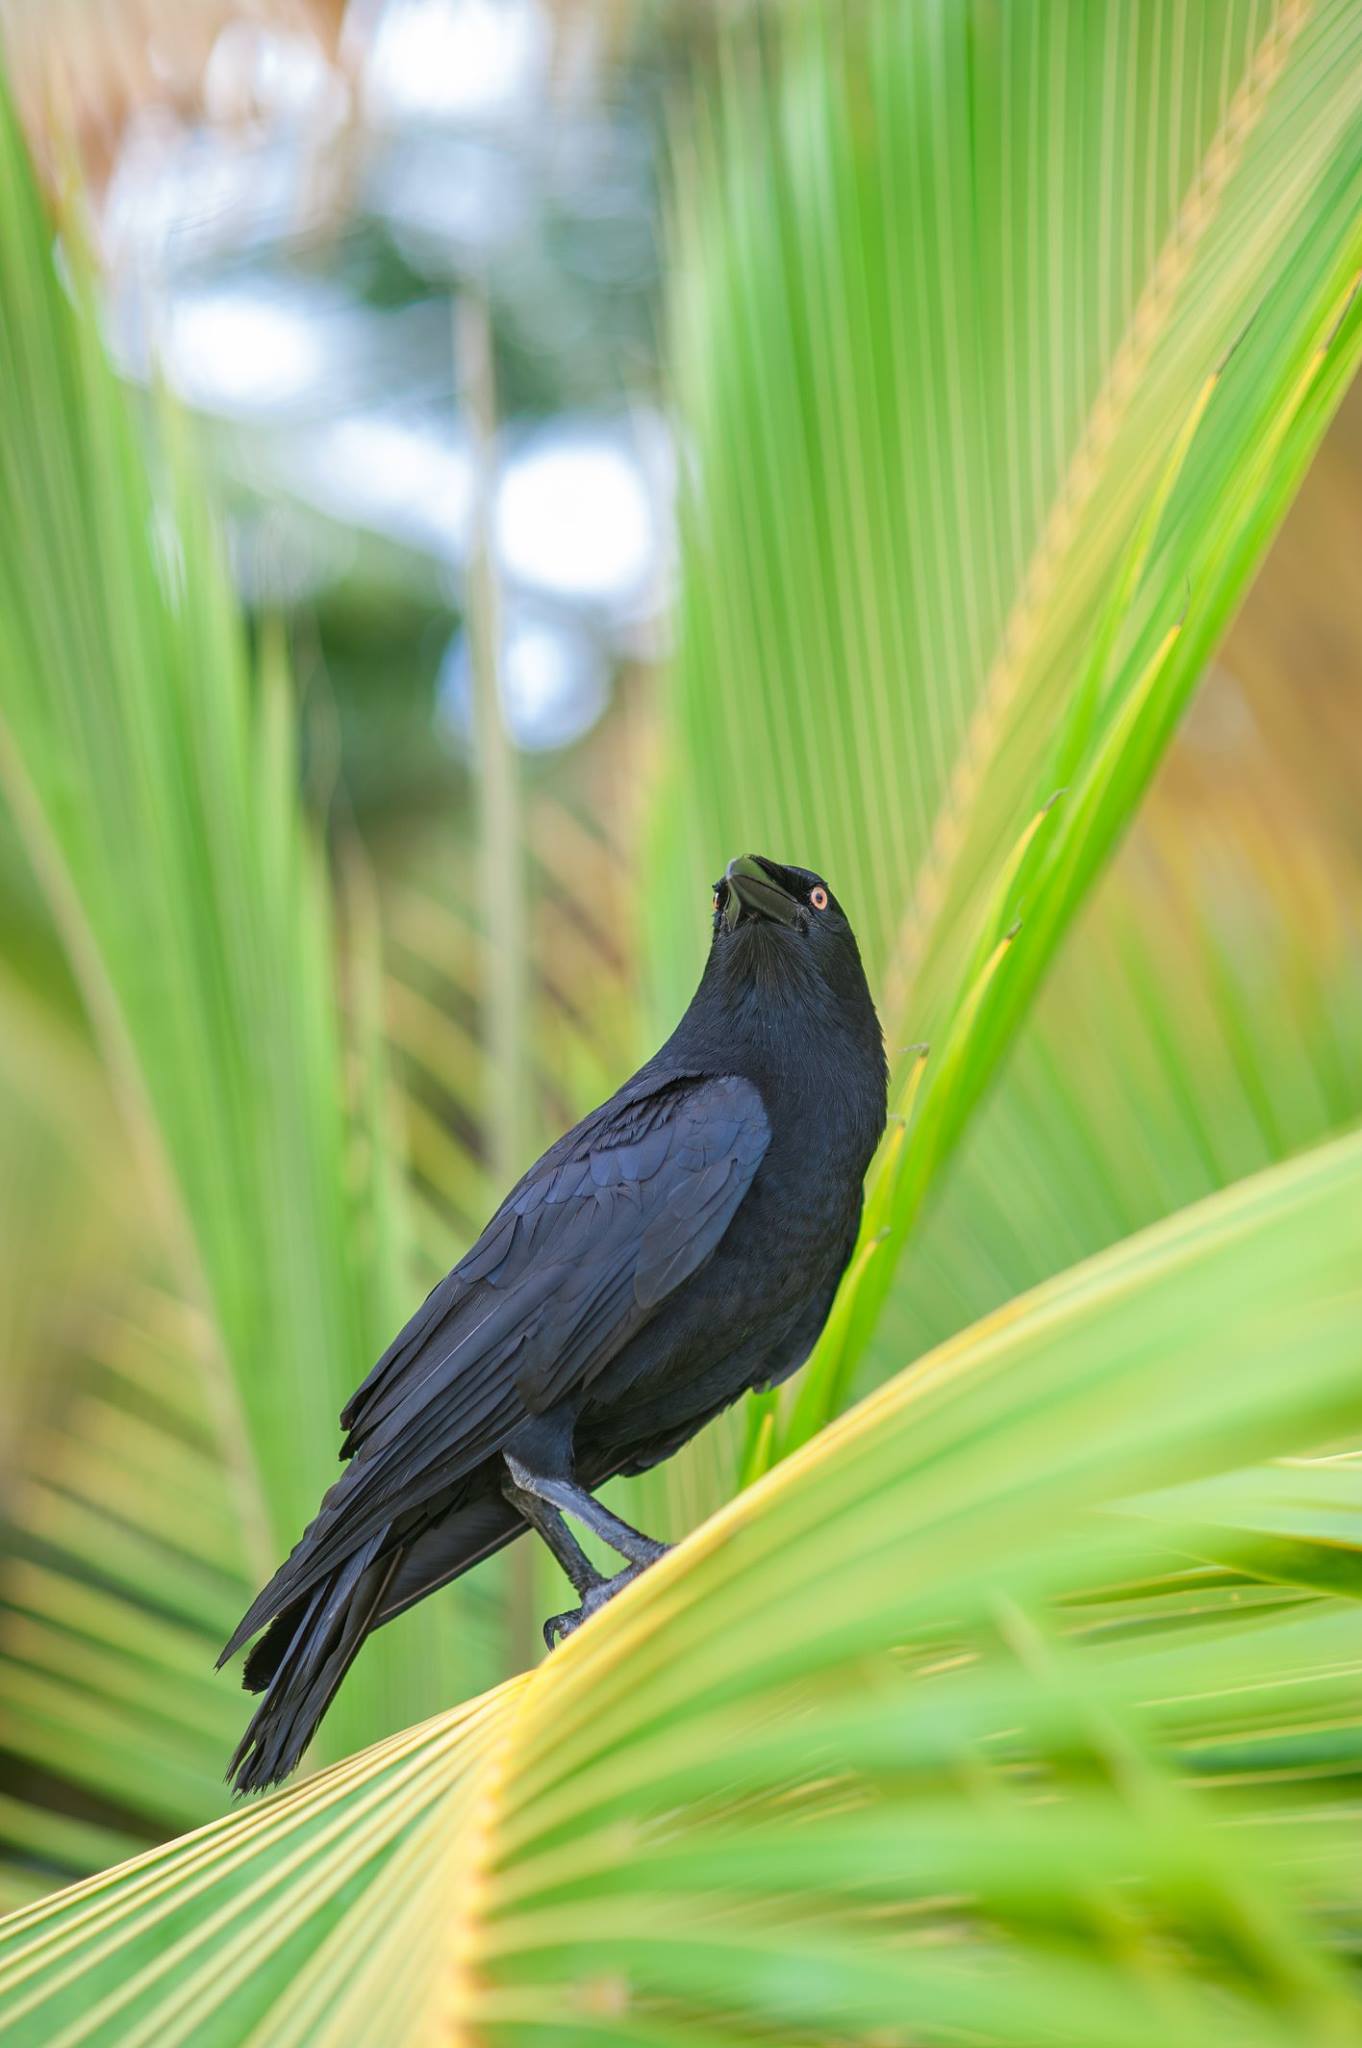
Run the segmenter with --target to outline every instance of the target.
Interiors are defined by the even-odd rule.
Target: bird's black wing
[[[501,1448],[524,1421],[592,1381],[670,1292],[710,1257],[746,1193],[770,1140],[760,1093],[746,1079],[671,1074],[639,1079],[559,1141],[518,1184],[461,1263],[440,1283],[373,1370],[341,1415],[351,1464],[328,1492],[316,1521],[244,1619],[233,1640],[240,1642],[383,1526],[451,1485]]]

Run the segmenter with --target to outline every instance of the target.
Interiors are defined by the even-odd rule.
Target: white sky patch
[[[638,460],[618,433],[554,424],[523,440],[505,467],[496,497],[495,524],[498,554],[508,577],[558,597],[608,607],[632,605],[653,579],[657,556],[657,521],[647,482]]]
[[[305,497],[328,515],[452,561],[460,561],[468,546],[473,487],[471,463],[465,442],[433,418],[372,410],[345,415],[314,433],[287,471]]]
[[[609,661],[600,644],[580,620],[513,601],[504,620],[501,656],[502,699],[507,726],[516,745],[525,751],[543,751],[567,746],[590,730],[604,711],[609,691]],[[450,642],[440,671],[439,694],[442,719],[464,749],[476,752],[470,653],[466,634],[461,630]]]
[[[169,381],[187,402],[206,411],[229,416],[248,416],[296,407],[320,383],[332,360],[329,325],[313,305],[304,306],[285,294],[250,293],[226,287],[182,296],[170,307],[162,344],[162,355]]]
[[[538,102],[546,77],[551,53],[551,27],[538,0],[388,0],[371,45],[364,80],[365,111],[380,126],[413,119],[497,122],[515,116]]]

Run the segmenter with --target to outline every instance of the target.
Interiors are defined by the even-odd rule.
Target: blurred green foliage
[[[78,258],[61,270],[13,118],[0,120],[0,771],[7,800],[0,1394],[9,1426],[0,1604],[3,1885],[15,1904],[176,1830],[211,1825],[11,1920],[0,1937],[0,2018],[14,2040],[668,2042],[990,2041],[1335,2043],[1355,2033],[1358,1461],[1356,1022],[1362,959],[1346,804],[1357,704],[1302,721],[1289,662],[1242,694],[1221,674],[1199,710],[1258,724],[1200,763],[1194,726],[1115,871],[1106,866],[1342,398],[1362,347],[1362,27],[1349,5],[1067,10],[877,3],[853,14],[812,6],[707,37],[673,124],[668,370],[683,444],[677,650],[665,677],[623,667],[608,719],[567,755],[511,762],[513,814],[434,735],[434,696],[460,591],[429,577],[407,605],[351,583],[243,621],[198,455],[172,407],[135,401],[110,370]],[[508,966],[485,884],[488,838],[516,817],[527,1144],[545,1140],[613,1086],[690,992],[714,864],[751,847],[818,862],[853,909],[888,1026],[899,1114],[873,1173],[863,1245],[808,1372],[632,1486],[640,1516],[697,1535],[542,1669],[522,1674],[551,1593],[526,1545],[371,1643],[326,1725],[317,1777],[225,1820],[218,1778],[243,1706],[211,1655],[332,1474],[335,1413],[406,1306],[472,1235],[499,1193],[493,984]],[[592,394],[519,360],[515,303],[491,295],[502,405],[514,414]],[[349,249],[375,305],[405,301],[403,266]]]

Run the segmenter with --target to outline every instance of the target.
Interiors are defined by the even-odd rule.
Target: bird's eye
[[[823,887],[817,884],[811,891],[809,900],[813,908],[819,911],[826,909],[829,901],[828,891]]]

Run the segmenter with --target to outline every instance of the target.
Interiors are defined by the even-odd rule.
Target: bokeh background
[[[251,1092],[296,996],[286,966],[315,906],[306,858],[285,859],[282,922],[218,1017],[232,1089],[206,1109],[188,1080],[194,1037],[138,1045],[157,1103],[150,1116],[95,1008],[68,918],[21,805],[0,812],[0,1903],[17,1901],[223,1810],[220,1776],[245,1704],[210,1658],[310,1500],[357,1357],[455,1258],[518,1169],[647,1053],[683,995],[703,946],[715,822],[742,818],[806,836],[759,850],[825,867],[862,925],[901,1073],[907,1039],[934,1036],[891,945],[925,834],[938,726],[968,726],[969,689],[924,710],[886,792],[877,696],[852,659],[828,663],[778,801],[767,756],[714,753],[714,801],[701,820],[684,779],[748,683],[743,636],[783,644],[759,614],[761,508],[781,502],[758,449],[744,499],[743,419],[760,413],[764,364],[808,401],[799,433],[776,414],[758,423],[769,441],[842,439],[862,380],[832,353],[781,375],[781,312],[746,238],[814,193],[827,208],[810,247],[846,251],[850,171],[810,153],[721,243],[695,192],[722,180],[763,50],[761,25],[735,52],[735,9],[583,0],[351,0],[348,4],[5,0],[9,86],[72,268],[90,279],[99,332],[167,505],[178,487],[216,508],[245,660],[298,707],[276,765],[324,855],[339,914],[340,1039],[322,1062],[361,1104],[359,1150],[400,1163],[402,1200],[386,1207],[344,1146],[293,1180],[262,1138],[258,1174],[190,1191],[200,1240],[191,1259],[153,1152],[208,1156],[218,1114],[250,1129],[308,1091],[303,1075]],[[1038,1279],[1354,1121],[1362,1108],[1362,609],[1362,399],[1339,410],[1113,864],[1094,881],[1055,966],[908,1245],[896,1284],[839,1403]],[[553,1568],[524,1547],[480,1572],[400,1654],[370,1652],[327,1732],[332,1756],[534,1662]],[[1142,265],[1182,220],[1181,157],[1156,136],[1146,173],[1131,112],[1127,268],[1076,343],[1063,389],[1017,345],[1019,404],[1042,391],[1031,530],[1147,280]],[[1275,28],[1249,4],[1196,28],[1196,95],[1157,38],[1126,52],[1140,80],[1175,79],[1155,114],[1194,163]],[[903,628],[973,678],[1010,559],[1001,546],[931,619],[921,594],[946,586],[928,564],[883,603],[889,641]],[[740,1417],[647,1485],[636,1512],[681,1535],[762,1464],[763,1418]],[[856,578],[898,589],[872,538],[837,523],[880,479],[822,450],[786,514],[831,526],[806,560],[850,558],[841,612],[864,620]],[[1190,402],[1264,287],[1254,257],[1157,392],[1168,432],[1111,512],[1112,533],[1155,484]],[[699,603],[686,480],[725,443],[734,449],[730,527],[732,610]],[[301,1296],[332,1285],[302,1211],[316,1176],[368,1190],[328,1239],[340,1272],[382,1267],[329,1322]],[[111,829],[99,862],[110,918],[180,846],[173,819],[157,836]],[[952,403],[951,334],[899,369],[930,406]],[[1179,572],[1130,629],[1130,674],[1193,590]],[[967,560],[970,493],[944,487],[936,544]],[[297,1284],[289,1329],[311,1327],[319,1356],[275,1356],[279,1290]],[[1339,98],[1328,175],[1355,172],[1357,106]],[[1027,777],[979,859],[987,867],[1044,793]],[[991,486],[967,406],[945,435]],[[811,760],[839,782],[825,809],[797,797]],[[1085,273],[1044,272],[1064,325]],[[911,472],[950,468],[904,425]],[[973,895],[936,953],[973,943]],[[743,360],[750,414],[711,361]],[[895,671],[896,647],[867,648],[870,679]],[[838,298],[847,277],[802,277],[812,296]],[[308,1011],[299,1043],[331,1031]]]

